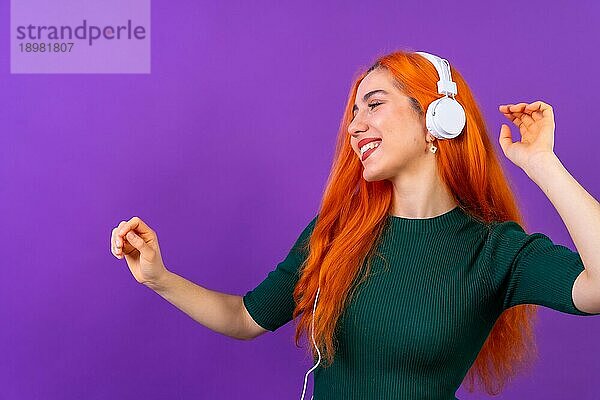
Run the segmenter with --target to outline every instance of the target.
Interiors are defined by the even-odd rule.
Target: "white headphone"
[[[427,59],[433,64],[437,71],[440,79],[437,83],[438,93],[442,94],[445,96],[434,101],[428,106],[426,116],[426,126],[429,132],[438,139],[451,139],[457,137],[462,131],[466,122],[466,118],[464,108],[453,98],[457,93],[457,87],[456,83],[452,81],[451,75],[450,66],[447,60],[426,52],[415,52]],[[314,304],[313,311],[311,333],[313,343],[318,353],[318,361],[305,375],[304,385],[301,400],[305,399],[304,398],[308,376],[320,364],[321,358],[321,354],[316,344],[314,336],[314,316],[320,291],[320,286],[318,287]]]
[[[426,126],[428,131],[434,136],[439,139],[451,139],[457,137],[462,131],[466,122],[465,112],[463,108],[454,97],[457,93],[457,87],[456,83],[452,81],[450,66],[447,60],[426,52],[415,52],[427,59],[433,64],[437,71],[440,79],[437,83],[438,93],[445,95],[429,104],[426,114]]]

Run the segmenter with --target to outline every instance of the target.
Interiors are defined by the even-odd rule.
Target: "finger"
[[[119,229],[128,221],[121,221],[117,227],[115,229],[116,233],[115,234],[115,241],[116,255],[121,257],[122,259],[122,253],[124,245],[124,242],[121,235],[120,237],[118,234]]]
[[[507,113],[503,113],[504,116],[512,122],[514,122],[514,119],[518,117],[517,116],[515,113],[510,113],[511,112]]]
[[[499,137],[499,143],[505,154],[509,146],[513,143],[512,138],[511,132],[509,126],[505,124],[502,124]]]
[[[526,108],[531,111],[540,110],[540,111],[545,107],[549,107],[549,105],[548,104],[541,101],[536,101],[529,104],[528,104]]]
[[[499,111],[503,113],[504,114],[509,113],[509,108],[511,104],[507,104],[509,105],[499,105]]]
[[[512,120],[517,126],[521,127],[521,125],[523,125],[528,128],[529,127],[535,122],[529,114],[518,112],[516,112],[512,114],[516,117]]]
[[[540,111],[533,111],[531,114],[531,116],[534,121],[538,121],[542,119],[543,117],[542,112]]]
[[[124,256],[125,255],[131,254],[132,252],[136,251],[136,248],[129,242],[127,238],[127,234],[125,234],[125,236],[123,239],[123,246],[122,246],[120,254]],[[134,232],[132,231],[128,231],[128,233],[130,232]]]
[[[511,104],[500,105],[499,107],[499,111],[506,115],[506,114],[510,114],[512,113],[511,108],[515,106],[514,104],[510,103]]]
[[[130,231],[135,231],[137,235],[147,242],[151,241],[155,239],[155,232],[145,223],[138,217],[134,215],[130,220],[125,222],[118,230],[117,233],[118,237],[123,238]]]
[[[126,242],[125,242],[117,237],[118,227],[116,227],[115,230],[115,256],[119,259],[123,259],[124,257],[124,253],[127,249],[127,247]],[[119,242],[117,245],[117,241]]]
[[[541,112],[543,117],[549,117],[553,118],[554,116],[552,106],[542,101],[535,101],[534,103],[528,104],[526,108],[529,113],[537,111]]]
[[[140,254],[145,254],[148,247],[147,243],[139,236],[136,234],[134,230],[129,230],[126,235],[126,238],[132,246],[140,252]]]
[[[127,222],[125,221],[121,221],[117,227],[115,229],[116,233],[115,238],[115,244],[117,248],[121,248],[123,244],[122,239],[122,237],[119,237],[118,233],[120,228]]]
[[[110,244],[111,252],[116,258],[117,256],[117,251],[115,239],[115,233],[117,229],[117,227],[116,227],[112,229],[111,234],[111,239]]]
[[[527,128],[528,128],[533,124],[535,123],[531,116],[526,113],[521,113],[521,114],[519,117],[520,119]]]
[[[509,109],[510,112],[522,112],[525,108],[527,105],[527,103],[519,103],[510,106]]]

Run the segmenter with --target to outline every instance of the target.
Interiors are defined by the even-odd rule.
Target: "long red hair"
[[[427,105],[439,97],[436,84],[439,79],[435,67],[427,60],[414,52],[396,51],[379,57],[373,65],[356,77],[351,87],[339,129],[332,168],[327,182],[315,226],[307,246],[308,256],[300,269],[301,273],[293,294],[296,305],[292,318],[301,315],[295,333],[296,347],[303,333],[310,339],[314,303],[318,287],[321,282],[317,310],[314,316],[314,336],[326,366],[332,364],[335,351],[334,334],[338,318],[354,294],[358,278],[368,276],[371,258],[380,238],[387,215],[391,213],[394,186],[388,180],[368,182],[362,178],[362,164],[350,146],[350,136],[347,131],[352,118],[352,109],[359,83],[374,68],[385,68],[395,77],[395,82],[404,94],[412,98],[413,109],[424,119]],[[514,196],[506,178],[479,107],[464,79],[455,68],[451,67],[452,78],[457,85],[458,93],[455,98],[464,108],[466,115],[466,127],[456,139],[436,141],[438,149],[436,156],[438,172],[461,208],[482,222],[513,220],[525,226]],[[462,383],[468,382],[467,391],[473,392],[475,379],[490,396],[501,392],[505,384],[523,368],[529,366],[537,352],[534,340],[534,326],[537,309],[536,305],[519,305],[503,311]],[[366,274],[358,271],[367,259]],[[316,358],[317,354],[310,340],[312,355]]]

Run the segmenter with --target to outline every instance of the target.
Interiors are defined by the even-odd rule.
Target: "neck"
[[[412,171],[406,171],[391,180],[394,188],[392,215],[408,218],[431,218],[442,214],[456,207],[458,204],[446,186],[438,175],[434,158],[430,158],[431,161],[423,163],[424,164]]]

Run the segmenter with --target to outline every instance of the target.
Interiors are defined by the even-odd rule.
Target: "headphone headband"
[[[457,94],[457,88],[456,83],[452,81],[450,66],[448,61],[432,54],[425,52],[420,51],[416,53],[426,58],[433,64],[437,71],[440,78],[441,79],[437,82],[438,94],[451,95],[453,96]]]

